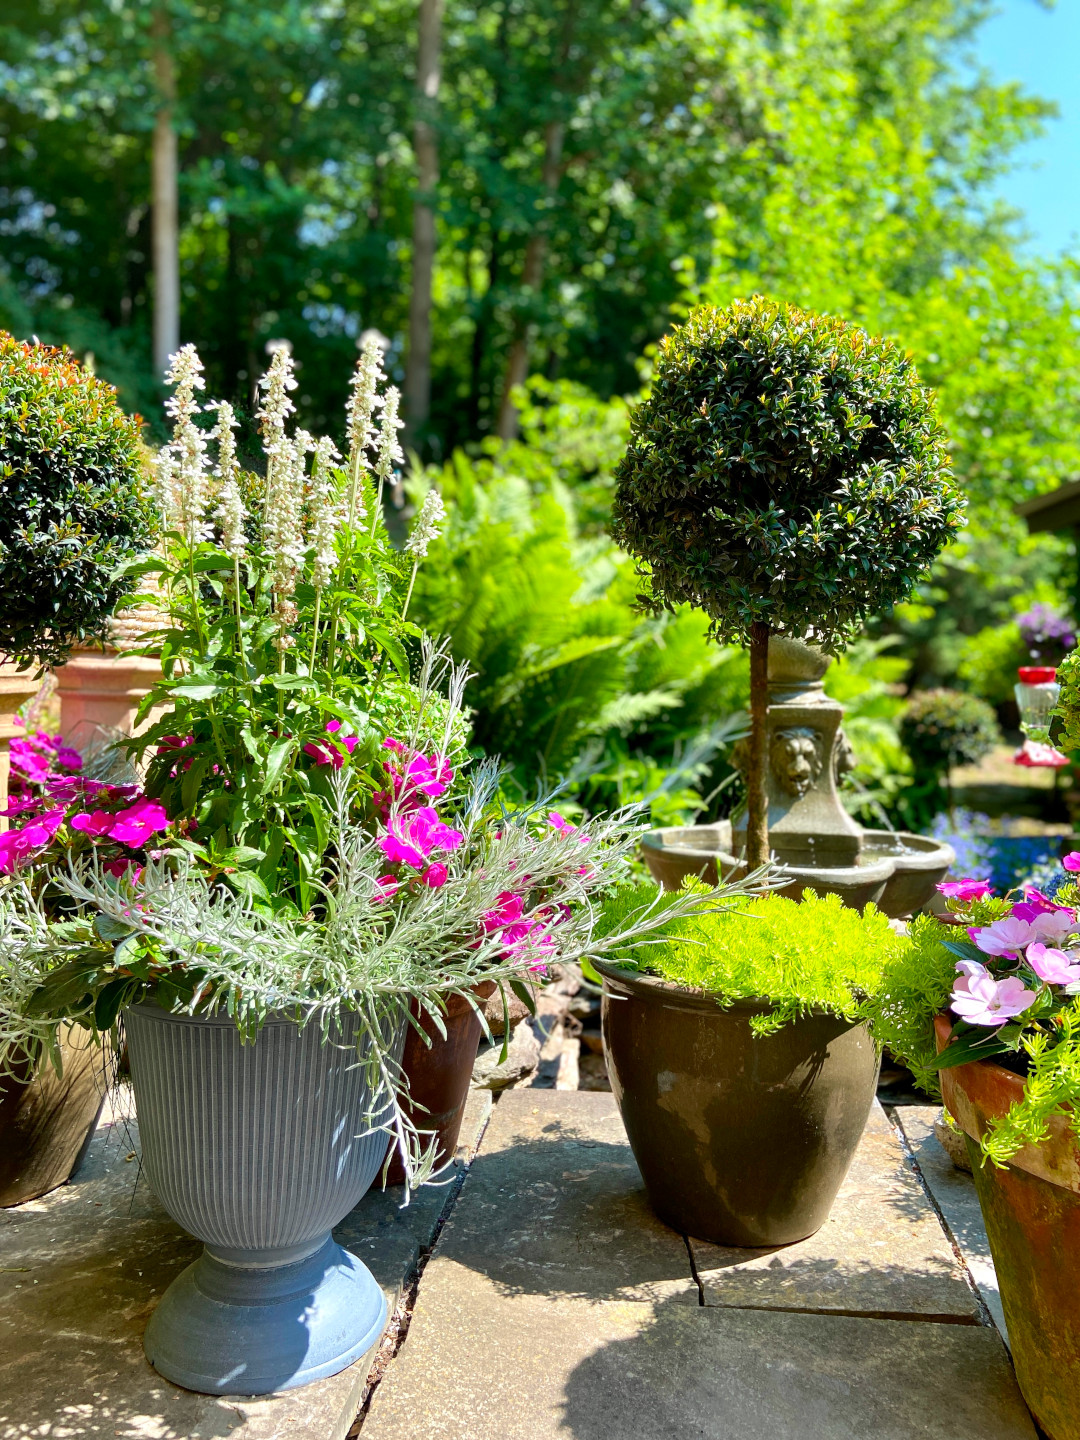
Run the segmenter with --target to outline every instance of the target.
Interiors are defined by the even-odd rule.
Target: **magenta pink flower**
[[[389,736],[383,743],[383,747],[392,751],[394,755],[407,761],[403,773],[391,759],[383,761],[392,786],[390,792],[379,792],[374,798],[379,808],[388,809],[393,800],[410,809],[422,804],[422,798],[435,799],[443,795],[453,779],[454,772],[444,756],[436,755],[429,757],[418,752],[411,755],[406,746]]]
[[[117,817],[114,813],[101,810],[96,810],[92,812],[81,812],[73,816],[70,821],[71,828],[76,831],[96,837],[109,835],[114,822]]]
[[[987,880],[983,879],[966,878],[955,881],[947,881],[937,885],[937,890],[947,898],[957,899],[963,901],[970,901],[988,898],[992,895],[992,890]]]
[[[552,811],[548,816],[548,823],[559,833],[566,837],[576,837],[579,843],[584,844],[589,843],[589,836],[580,833],[579,828],[568,822],[557,812]]]
[[[118,813],[108,833],[111,838],[134,847],[143,845],[152,835],[167,830],[169,823],[167,814],[160,802],[143,798]]]
[[[45,803],[40,796],[28,796],[27,797],[12,799],[6,808],[0,811],[0,815],[10,818],[26,812],[40,808]]]
[[[1054,948],[1049,948],[1039,941],[1028,946],[1025,958],[1038,977],[1049,984],[1065,986],[1080,982],[1080,955]]]
[[[422,807],[416,810],[393,816],[388,825],[388,833],[377,842],[388,860],[405,864],[419,870],[423,870],[432,851],[453,851],[463,843],[464,837],[461,832],[446,825],[432,807]]]
[[[497,899],[496,908],[483,914],[482,920],[485,933],[492,933],[521,920],[524,906],[522,896],[513,892],[501,892]]]
[[[376,889],[372,897],[372,903],[380,903],[390,900],[400,888],[400,884],[393,876],[387,875],[376,880]]]
[[[117,878],[126,877],[132,885],[137,884],[143,873],[144,867],[128,856],[122,856],[106,861],[102,866],[103,871]]]
[[[1063,857],[1062,863],[1063,868],[1072,873],[1080,872],[1080,851],[1073,851]]]
[[[981,928],[969,927],[969,935],[975,946],[987,955],[1015,958],[1019,950],[1037,938],[1032,924],[1010,915],[993,922],[990,926]]]
[[[345,754],[337,747],[342,746],[350,756],[358,742],[358,737],[337,735],[342,725],[341,720],[333,719],[326,724],[325,730],[334,737],[333,743],[309,742],[303,746],[303,752],[315,760],[318,765],[332,765],[335,770],[339,770],[344,766]]]
[[[1022,981],[1013,975],[998,982],[986,971],[981,974],[963,975],[955,984],[951,999],[951,1008],[961,1018],[974,1025],[997,1026],[1028,1009],[1036,998],[1035,992],[1026,989]]]
[[[448,869],[444,864],[437,862],[428,867],[423,873],[421,879],[423,884],[433,889],[440,888],[448,881]]]
[[[10,874],[20,865],[50,844],[63,821],[65,813],[63,809],[57,809],[46,813],[20,829],[0,833],[0,873]]]

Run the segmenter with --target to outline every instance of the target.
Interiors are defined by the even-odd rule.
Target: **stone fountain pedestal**
[[[831,659],[813,646],[774,636],[769,645],[769,700],[766,747],[770,845],[775,860],[786,867],[793,879],[781,892],[798,900],[807,887],[819,894],[835,893],[857,909],[872,901],[892,918],[906,917],[927,903],[956,857],[950,846],[925,837],[887,831],[864,831],[843,808],[837,785],[855,762],[842,730],[843,706],[825,694],[823,681]],[[745,813],[731,822],[653,831],[643,838],[642,849],[652,874],[669,889],[678,888],[686,876],[700,876],[709,884],[741,873],[746,836]]]

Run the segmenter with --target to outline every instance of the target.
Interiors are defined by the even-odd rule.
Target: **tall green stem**
[[[406,617],[410,602],[416,577],[418,571],[419,557],[414,562],[407,592],[401,613],[401,619],[403,622]]]
[[[309,668],[310,674],[314,676],[319,633],[321,602],[321,588],[316,589],[313,625],[313,633]]]

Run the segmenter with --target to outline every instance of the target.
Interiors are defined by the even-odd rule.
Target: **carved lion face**
[[[817,732],[806,726],[777,731],[772,738],[771,763],[773,774],[787,792],[801,798],[807,794],[822,772],[821,739]]]

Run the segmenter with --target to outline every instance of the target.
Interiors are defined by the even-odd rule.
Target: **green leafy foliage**
[[[707,915],[669,921],[644,944],[617,946],[608,958],[686,986],[712,993],[723,1007],[737,1000],[762,1000],[772,1003],[773,1013],[750,1020],[756,1034],[766,1034],[810,1011],[823,1011],[853,1020],[861,1018],[868,1000],[878,991],[886,965],[910,948],[908,941],[891,930],[887,919],[871,904],[862,912],[844,906],[837,895],[819,897],[807,890],[801,902],[775,895],[740,901]],[[618,928],[624,916],[640,904],[648,886],[623,887],[605,900],[597,932]]]
[[[738,737],[747,692],[746,659],[737,651],[710,643],[704,618],[687,609],[652,620],[643,618],[633,606],[635,587],[629,563],[607,540],[580,533],[576,489],[583,439],[567,429],[561,453],[552,448],[513,444],[475,462],[459,451],[447,466],[429,470],[425,479],[437,481],[447,507],[447,527],[417,579],[412,613],[475,673],[468,689],[475,744],[504,758],[520,791],[531,793],[538,779],[565,779],[572,797],[593,808],[645,800],[657,823],[689,823],[719,782],[733,771],[716,756]]]
[[[68,352],[22,343],[0,332],[0,652],[27,663],[60,664],[76,642],[102,637],[108,616],[133,585],[121,567],[153,544],[155,528],[138,422],[122,413],[114,390],[81,367]]]
[[[843,728],[856,762],[854,770],[844,777],[841,797],[846,808],[867,827],[876,828],[907,819],[903,814],[903,794],[911,782],[911,763],[899,737],[898,721],[904,707],[901,682],[908,669],[907,660],[891,652],[896,643],[894,637],[874,639],[862,637],[830,665],[824,680],[826,694],[845,705]]]
[[[900,735],[917,774],[929,777],[943,777],[953,767],[977,763],[997,744],[1002,743],[1001,732],[993,709],[977,696],[947,689],[917,691],[907,703],[900,721]]]
[[[1015,620],[1004,624],[986,626],[963,643],[956,671],[959,681],[969,690],[992,705],[999,705],[1012,699],[1018,668],[1028,663],[1027,651]]]
[[[956,930],[927,915],[918,915],[909,925],[910,944],[889,956],[880,987],[865,1007],[877,1040],[912,1071],[916,1084],[933,1098],[940,1099],[933,1017],[944,1009],[956,978],[956,956],[945,948],[944,941],[956,937]],[[1006,907],[997,902],[990,921]]]
[[[754,622],[800,638],[810,627],[826,650],[844,645],[870,613],[903,599],[962,521],[963,502],[949,475],[944,437],[933,402],[907,356],[889,341],[876,340],[843,322],[756,297],[723,310],[703,307],[663,342],[650,396],[633,414],[630,447],[617,472],[612,532],[617,541],[645,562],[653,608],[687,602],[703,608],[717,637],[747,642]]]
[[[1063,735],[1058,743],[1067,750],[1080,750],[1080,648],[1067,656],[1057,668],[1056,677],[1061,686],[1058,704],[1054,713],[1061,718],[1063,725]]]

